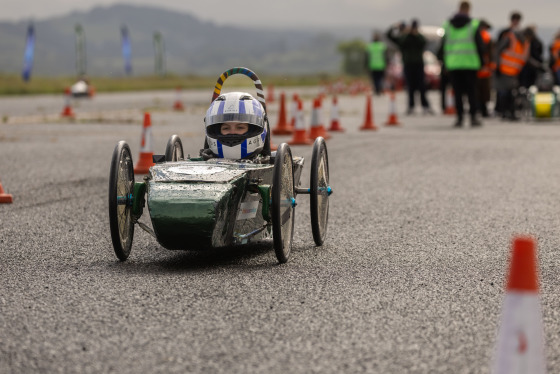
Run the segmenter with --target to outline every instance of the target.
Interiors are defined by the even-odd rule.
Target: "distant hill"
[[[77,23],[82,24],[86,38],[87,70],[88,75],[115,76],[124,76],[124,70],[121,52],[121,25],[127,25],[131,40],[133,75],[145,75],[154,73],[154,60],[153,33],[159,31],[164,37],[167,72],[183,75],[191,74],[212,75],[234,66],[245,66],[266,74],[287,74],[336,73],[340,71],[342,56],[336,51],[340,40],[332,34],[323,32],[284,30],[259,30],[216,25],[210,22],[204,22],[189,14],[154,7],[127,5],[116,5],[108,7],[97,7],[87,12],[78,12],[35,22],[36,42],[33,74],[48,76],[75,75],[75,41],[74,28]],[[22,66],[27,22],[0,22],[0,73],[20,73]]]

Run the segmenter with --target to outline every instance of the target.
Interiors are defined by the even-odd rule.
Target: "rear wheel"
[[[273,235],[274,247],[277,259],[281,263],[287,262],[291,251],[293,234],[295,210],[295,201],[292,154],[288,144],[282,143],[278,148],[276,155],[275,161],[272,190],[272,213]]]
[[[178,135],[172,135],[168,141],[166,148],[165,155],[165,161],[175,161],[184,160],[183,146],[181,140]]]
[[[325,239],[327,232],[330,190],[329,183],[329,170],[327,149],[326,144],[323,138],[319,136],[314,143],[311,163],[310,178],[310,209],[312,232],[316,246],[321,246]]]
[[[109,182],[109,218],[111,235],[112,241],[116,256],[122,261],[126,260],[130,254],[134,231],[134,224],[132,214],[132,210],[134,179],[133,163],[129,146],[126,142],[120,141],[115,147],[112,158]]]

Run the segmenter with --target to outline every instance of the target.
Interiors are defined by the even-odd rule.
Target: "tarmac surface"
[[[289,262],[278,266],[271,243],[200,252],[166,250],[137,226],[130,258],[120,263],[113,253],[109,230],[107,195],[110,161],[117,140],[127,140],[137,160],[144,109],[151,112],[155,154],[162,154],[170,134],[180,135],[186,153],[197,154],[203,143],[203,117],[212,93],[202,90],[182,92],[185,113],[170,110],[177,94],[171,91],[100,95],[74,103],[75,121],[59,118],[64,102],[61,96],[0,98],[0,180],[6,192],[14,196],[13,204],[0,204],[0,373],[362,373],[489,373],[500,320],[511,242],[514,235],[532,235],[538,242],[542,313],[548,373],[560,372],[560,205],[560,121],[507,123],[497,119],[486,119],[482,128],[452,128],[453,116],[404,115],[404,93],[396,95],[400,127],[384,126],[390,105],[388,96],[373,98],[373,115],[378,131],[362,131],[366,102],[364,94],[339,96],[340,122],[347,132],[335,134],[327,141],[332,189],[327,240],[322,247],[314,247],[307,196],[298,198],[294,244]],[[305,97],[305,122],[309,127],[311,100],[318,89],[286,89],[288,112],[294,91]],[[293,146],[293,153],[307,158],[301,184],[308,185],[311,146]],[[268,105],[272,128],[277,125],[278,97]],[[323,122],[329,127],[331,102],[329,95],[323,102]],[[440,106],[437,92],[428,94],[434,109]],[[290,136],[272,137],[275,144],[290,140]],[[149,225],[147,211],[141,220]]]

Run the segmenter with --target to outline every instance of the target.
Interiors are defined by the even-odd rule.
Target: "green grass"
[[[90,77],[90,82],[97,92],[117,92],[174,89],[178,87],[185,89],[212,89],[217,81],[218,75],[212,77],[198,76],[179,76],[170,75],[163,77],[152,76],[122,77],[115,78],[107,77]],[[47,77],[33,76],[29,82],[24,82],[19,75],[11,74],[0,74],[0,96],[40,94],[59,94],[76,82],[76,77]],[[265,87],[272,85],[280,87],[287,86],[312,86],[342,78],[338,76],[330,76],[323,74],[310,76],[259,76]],[[235,87],[251,87],[253,84],[251,80],[241,75],[236,75],[228,78],[224,86]],[[351,78],[341,77],[347,81]]]

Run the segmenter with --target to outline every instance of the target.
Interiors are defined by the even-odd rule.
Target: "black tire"
[[[295,212],[295,197],[293,173],[293,165],[292,154],[288,144],[282,143],[278,148],[276,153],[272,189],[272,214],[273,236],[274,247],[277,259],[281,263],[287,262],[291,251],[294,228]]]
[[[184,160],[184,155],[183,148],[181,140],[178,135],[172,135],[169,139],[166,148],[165,155],[165,159],[168,163],[170,161],[175,161]]]
[[[108,195],[109,203],[109,217],[111,236],[115,253],[119,260],[125,261],[130,255],[134,232],[134,224],[132,214],[132,203],[134,179],[133,163],[129,146],[125,141],[120,141],[115,147],[112,158],[109,182],[109,191]]]
[[[310,211],[312,231],[313,237],[316,245],[321,246],[326,238],[328,221],[329,201],[329,170],[327,149],[325,141],[322,137],[318,137],[314,142],[312,155],[310,175]]]

